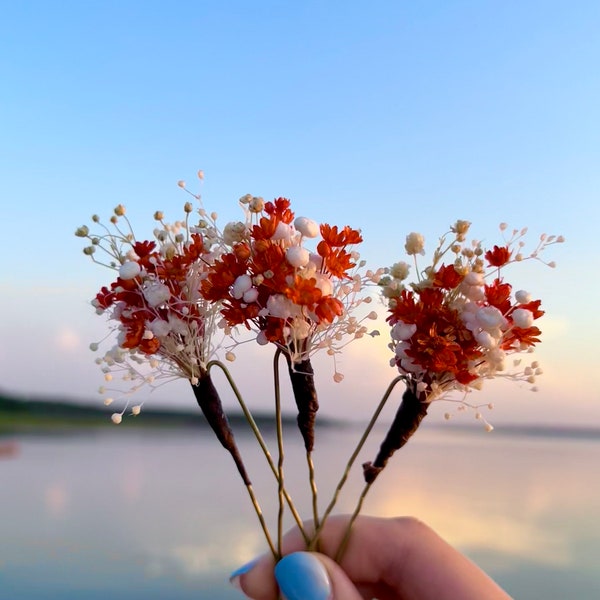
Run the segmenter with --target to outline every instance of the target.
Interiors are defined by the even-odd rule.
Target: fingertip
[[[353,583],[336,562],[321,553],[300,551],[290,554],[281,559],[275,568],[275,577],[282,593],[286,600],[364,600]]]
[[[274,561],[271,555],[262,555],[246,563],[232,572],[229,579],[231,585],[253,600],[276,600],[277,596],[277,586],[273,575]]]
[[[230,584],[235,588],[241,591],[243,591],[241,584],[241,577],[252,570],[257,563],[260,559],[260,557],[257,557],[234,570],[230,575],[229,580]]]
[[[274,573],[280,589],[286,600],[332,600],[332,585],[326,568],[315,554],[307,552],[295,552],[284,557],[277,563]]]

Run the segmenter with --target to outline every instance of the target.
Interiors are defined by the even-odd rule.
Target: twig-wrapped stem
[[[394,452],[404,446],[416,431],[427,412],[429,404],[421,399],[414,388],[413,382],[407,384],[407,388],[403,395],[402,400],[391,426],[380,447],[378,454],[373,462],[367,462],[363,464],[363,473],[366,484],[371,484],[384,468]]]
[[[238,448],[235,442],[234,436],[223,408],[220,398],[209,374],[206,372],[192,388],[197,401],[208,423],[213,430],[222,446],[230,453],[243,480],[246,486],[252,485],[245,468]]]
[[[305,449],[309,452],[313,451],[314,443],[314,431],[317,411],[319,407],[316,389],[314,382],[314,372],[309,358],[293,363],[289,355],[285,353],[294,396],[298,411],[297,422],[300,431],[304,441]]]

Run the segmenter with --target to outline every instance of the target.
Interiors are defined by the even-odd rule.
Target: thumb
[[[362,600],[363,598],[340,566],[327,556],[318,553],[308,552],[295,552],[282,558],[275,567],[275,577],[282,593],[287,600]]]

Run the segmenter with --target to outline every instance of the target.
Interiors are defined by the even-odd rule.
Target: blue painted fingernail
[[[332,589],[328,574],[324,566],[313,554],[306,552],[297,552],[286,556],[279,561],[275,568],[275,577],[283,594],[287,600],[330,600]]]
[[[242,575],[249,572],[256,564],[260,558],[256,558],[243,565],[231,573],[229,580],[232,586],[236,588],[241,590],[239,580]]]

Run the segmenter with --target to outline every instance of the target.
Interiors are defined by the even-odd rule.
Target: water
[[[26,600],[164,599],[181,600],[204,598],[232,600],[243,596],[228,586],[227,578],[230,571],[266,549],[258,523],[229,458],[205,431],[111,428],[56,435],[29,435],[0,438],[0,598]],[[447,429],[422,429],[397,456],[378,481],[366,502],[365,512],[385,516],[408,514],[421,518],[477,562],[519,600],[576,598],[582,600],[600,597],[600,577],[597,566],[600,555],[600,475],[600,441],[562,436],[505,435],[500,428],[488,435],[476,427],[468,434]],[[322,505],[328,500],[358,432],[351,429],[321,429],[315,459]],[[270,526],[274,526],[277,506],[274,479],[264,465],[251,437],[237,434]],[[295,431],[288,433],[287,476],[303,516],[309,517],[309,499],[306,493],[304,455]],[[356,471],[340,501],[339,512],[350,511],[363,484]],[[373,439],[360,458],[372,459],[378,441]]]

